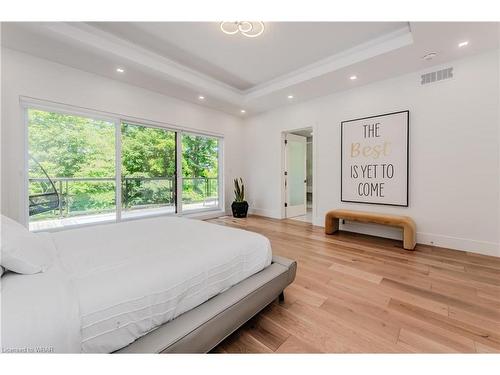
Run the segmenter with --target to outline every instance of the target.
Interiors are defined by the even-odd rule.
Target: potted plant
[[[239,218],[243,218],[247,216],[248,209],[249,205],[245,200],[245,192],[243,183],[242,178],[234,179],[234,187],[235,199],[231,206],[233,214],[233,217]]]

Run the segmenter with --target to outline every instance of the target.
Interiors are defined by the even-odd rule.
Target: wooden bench
[[[366,223],[373,223],[391,226],[395,227],[399,227],[403,229],[403,248],[409,250],[414,250],[416,243],[416,226],[414,221],[410,217],[406,216],[384,214],[350,210],[337,209],[328,212],[325,217],[325,234],[332,234],[338,231],[339,227],[339,219],[342,219]]]

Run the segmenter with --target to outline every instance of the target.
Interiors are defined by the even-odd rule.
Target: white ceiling
[[[2,45],[80,69],[105,76],[240,116],[249,116],[271,109],[413,71],[425,69],[438,64],[498,47],[498,23],[390,23],[288,22],[266,23],[265,33],[256,39],[247,39],[240,35],[231,36],[221,33],[218,22],[128,23],[2,23]],[[432,61],[424,61],[421,57],[430,51],[439,53]],[[458,41],[469,40],[468,47],[458,48]],[[122,75],[115,72],[118,65],[126,70]],[[202,102],[197,99],[200,93],[207,98]],[[348,79],[353,73],[359,78],[354,81]],[[291,94],[295,95],[292,101],[286,97]],[[242,108],[246,109],[246,114],[239,113]]]
[[[148,49],[153,52],[173,60],[185,66],[199,71],[238,89],[245,90],[273,79],[358,45],[366,41],[393,31],[406,27],[408,23],[378,23],[374,22],[358,23],[351,22],[345,23],[312,22],[304,23],[279,22],[268,23],[265,32],[259,38],[248,38],[241,35],[227,35],[221,32],[218,22],[162,22],[104,22],[90,24],[107,32]]]

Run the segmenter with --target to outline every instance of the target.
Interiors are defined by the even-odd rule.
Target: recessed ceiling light
[[[351,77],[350,75],[350,80],[356,80],[357,78],[357,76],[356,75],[352,75]]]
[[[205,98],[205,96],[201,95],[199,95],[198,98],[200,100],[204,100]]]
[[[243,114],[246,113],[246,110],[242,109],[239,111]]]
[[[295,97],[292,95],[288,95],[287,97],[288,99],[292,99]]]
[[[122,68],[116,68],[116,72],[120,73],[124,73],[126,71]]]
[[[431,60],[438,55],[437,54],[436,52],[431,52],[426,54],[421,58],[427,61]]]
[[[458,45],[459,48],[461,48],[466,46],[470,43],[467,41],[462,41],[464,42],[460,42]]]

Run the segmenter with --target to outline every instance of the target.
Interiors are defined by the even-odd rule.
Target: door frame
[[[281,153],[280,187],[280,193],[281,197],[280,204],[281,204],[280,215],[281,219],[286,219],[286,209],[285,204],[286,200],[285,179],[286,163],[285,144],[286,134],[298,131],[312,129],[313,134],[312,139],[313,154],[312,167],[312,177],[313,181],[312,192],[312,224],[315,224],[315,219],[317,215],[317,189],[318,179],[317,168],[318,152],[317,148],[318,130],[317,123],[298,128],[294,128],[283,130],[280,135]]]
[[[307,138],[306,136],[287,133],[286,136],[287,143],[285,143],[285,160],[287,173],[284,177],[287,182],[285,190],[286,194],[286,199],[287,205],[285,211],[287,218],[291,218],[306,215],[307,213]],[[302,199],[302,204],[292,205],[291,202],[291,183],[290,178],[292,175],[291,170],[298,166],[290,164],[290,143],[299,143],[303,145],[303,164],[301,169],[303,172],[303,178],[300,178],[303,190]]]

